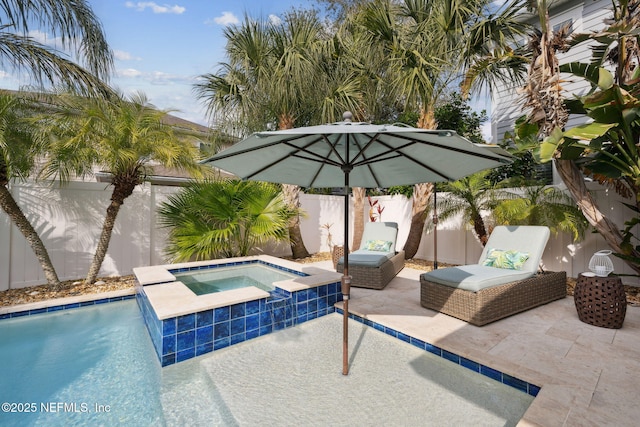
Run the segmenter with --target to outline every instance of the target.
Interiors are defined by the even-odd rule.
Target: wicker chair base
[[[421,305],[426,308],[434,310],[460,319],[477,326],[481,326],[526,310],[566,297],[566,272],[545,272],[528,279],[488,288],[475,292],[455,288],[428,281],[421,274]]]
[[[378,267],[369,267],[354,265],[349,265],[348,273],[352,278],[351,286],[365,288],[381,290],[385,288],[388,283],[401,271],[404,266],[404,251],[400,251],[385,263]],[[343,263],[338,262],[336,268],[339,273],[343,273]]]

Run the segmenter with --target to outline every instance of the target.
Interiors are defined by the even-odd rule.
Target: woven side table
[[[622,282],[620,278],[616,276],[601,277],[597,276],[592,277],[581,274],[579,275],[574,291],[574,300],[579,319],[583,322],[596,326],[616,329],[622,327],[626,313],[626,296]]]

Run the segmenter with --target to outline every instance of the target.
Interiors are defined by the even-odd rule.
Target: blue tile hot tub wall
[[[162,320],[158,319],[147,297],[143,286],[136,285],[136,297],[161,364],[165,366],[179,362],[291,326],[334,312],[334,304],[343,298],[340,292],[340,283],[337,282],[294,292],[289,292],[278,288],[271,293],[271,297],[198,312]]]

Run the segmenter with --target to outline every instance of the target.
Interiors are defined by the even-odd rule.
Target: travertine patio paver
[[[420,306],[420,292],[419,275],[423,272],[406,268],[382,291],[352,288],[350,306],[351,312],[527,381],[543,387],[520,422],[519,426],[637,426],[640,421],[640,405],[637,400],[640,393],[640,307],[628,307],[624,324],[621,329],[606,329],[585,324],[579,321],[572,296],[484,326],[478,327]],[[317,267],[332,269],[331,264],[316,263]]]

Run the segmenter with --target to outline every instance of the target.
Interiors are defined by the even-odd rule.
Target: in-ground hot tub
[[[322,316],[334,312],[334,304],[343,299],[340,290],[340,274],[315,267],[309,267],[274,257],[262,255],[258,256],[134,268],[136,279],[136,297],[158,356],[163,366],[173,364],[185,360]],[[284,280],[272,281],[270,285],[274,290],[265,290],[250,283],[246,286],[233,286],[213,292],[200,293],[197,286],[192,286],[193,290],[179,279],[181,274],[198,275],[203,272],[210,273],[215,270],[233,276],[243,276],[242,268],[252,269],[256,267],[267,268],[285,276]]]
[[[268,292],[276,290],[275,282],[287,280],[308,275],[295,271],[289,271],[269,265],[270,264],[257,262],[253,263],[234,266],[225,266],[225,264],[211,268],[176,272],[172,272],[178,281],[182,282],[197,295],[220,292],[246,287],[253,286]]]

